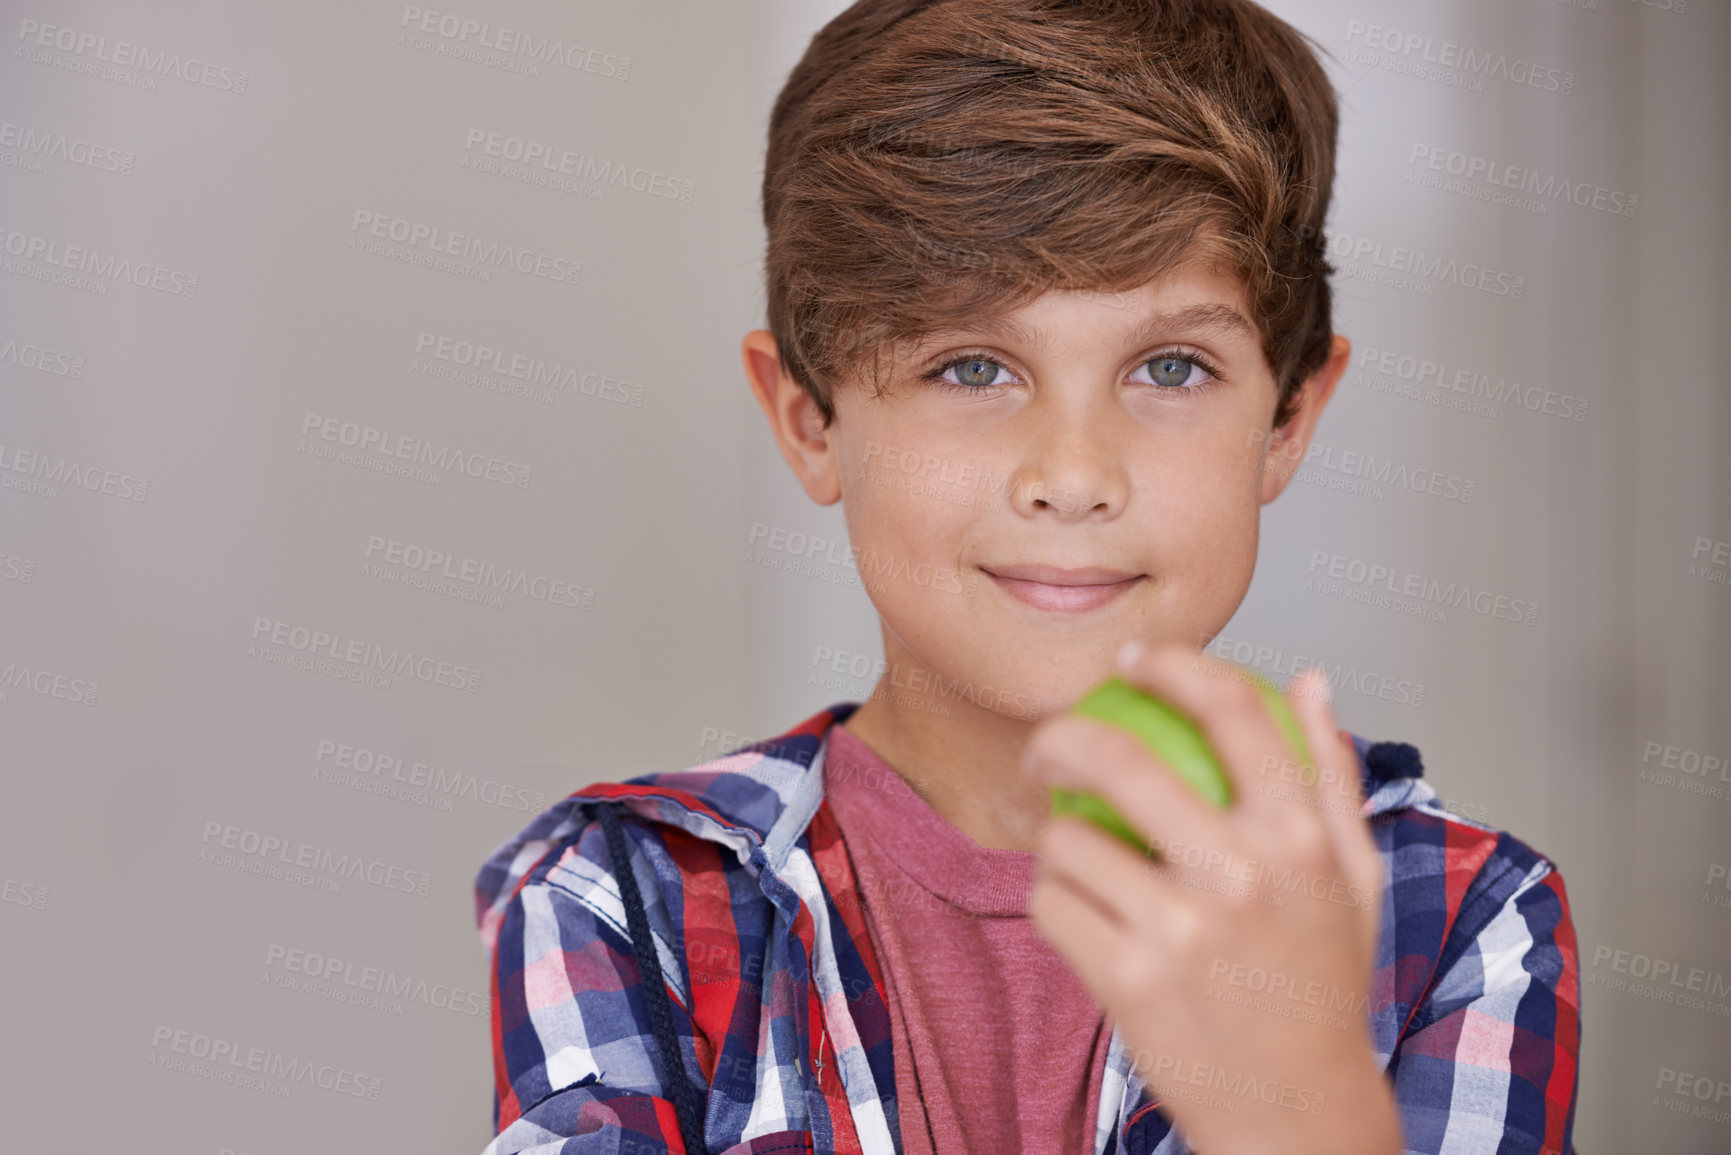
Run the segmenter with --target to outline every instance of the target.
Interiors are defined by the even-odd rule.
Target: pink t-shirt
[[[987,1151],[1092,1155],[1094,1124],[1110,1033],[1102,1013],[1063,957],[1037,933],[1026,913],[1036,854],[981,846],[938,814],[858,736],[837,724],[829,729],[823,786],[859,883],[866,923],[888,995],[901,1137],[905,1155],[973,1155]]]

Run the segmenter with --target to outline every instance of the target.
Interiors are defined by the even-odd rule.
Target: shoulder
[[[1433,793],[1404,805],[1372,815],[1369,821],[1388,868],[1387,886],[1394,895],[1397,914],[1416,909],[1446,912],[1451,923],[1471,923],[1475,914],[1486,916],[1518,892],[1542,883],[1560,891],[1563,877],[1555,860],[1516,835],[1445,808]]]
[[[1425,766],[1418,749],[1409,743],[1371,740],[1347,733],[1361,761],[1367,821],[1389,869],[1387,885],[1395,895],[1397,908],[1418,908],[1459,913],[1464,906],[1508,897],[1523,885],[1560,873],[1554,860],[1514,834],[1444,806],[1434,786],[1425,779]]]
[[[818,756],[829,726],[848,717],[857,704],[843,701],[817,711],[782,733],[692,766],[583,787],[545,810],[486,857],[475,880],[476,915],[484,942],[491,947],[500,912],[519,888],[533,878],[545,881],[563,864],[590,863],[589,871],[605,870],[609,862],[599,825],[599,810],[612,804],[630,833],[629,848],[634,859],[648,847],[664,849],[670,842],[688,845],[694,840],[715,845],[719,854],[755,871],[767,866],[766,842],[773,848],[799,837],[822,790]]]
[[[741,833],[725,834],[732,824],[704,798],[704,787],[714,775],[691,770],[649,774],[615,783],[600,783],[585,787],[553,804],[492,852],[481,865],[475,880],[476,919],[484,945],[493,948],[505,910],[527,889],[551,887],[590,907],[618,906],[616,871],[622,867],[620,851],[643,889],[661,893],[671,885],[680,889],[685,871],[673,857],[676,853],[695,869],[692,854],[704,847],[703,833],[712,835],[711,860],[720,846],[747,847],[749,842]],[[610,809],[618,819],[619,844],[610,837],[602,814]]]
[[[1578,975],[1575,936],[1563,874],[1554,860],[1518,835],[1448,809],[1415,771],[1410,778],[1394,778],[1376,792],[1397,801],[1377,808],[1367,818],[1386,865],[1378,982],[1391,994],[1393,1019],[1378,1025],[1379,1044],[1385,1052],[1400,1038],[1441,1017],[1456,1005],[1479,998],[1499,981],[1526,983],[1534,979],[1568,1002]]]

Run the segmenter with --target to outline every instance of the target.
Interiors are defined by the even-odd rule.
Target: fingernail
[[[1123,643],[1117,655],[1116,662],[1118,669],[1122,672],[1132,672],[1135,663],[1145,650],[1145,645],[1140,639],[1132,638]]]

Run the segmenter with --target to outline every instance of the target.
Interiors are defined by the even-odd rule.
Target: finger
[[[1163,903],[1162,882],[1153,863],[1110,834],[1078,815],[1055,815],[1040,832],[1038,869],[1081,894],[1117,927],[1140,934]]]
[[[1110,916],[1145,934],[1154,935],[1164,928],[1149,925],[1172,896],[1192,891],[1251,901],[1265,901],[1266,897],[1255,884],[1258,862],[1246,852],[1233,852],[1234,842],[1211,841],[1207,832],[1149,839],[1152,855],[1141,855],[1118,838],[1079,815],[1060,814],[1042,832],[1042,867],[1061,872],[1078,888],[1087,891]],[[1234,839],[1238,835],[1209,807],[1208,815]]]
[[[1354,882],[1380,895],[1384,864],[1363,812],[1364,799],[1357,755],[1341,736],[1331,703],[1332,693],[1325,673],[1314,667],[1305,671],[1289,690],[1288,698],[1300,722],[1317,768],[1318,802],[1340,860]]]
[[[1357,795],[1359,777],[1356,757],[1349,748],[1342,747],[1338,731],[1331,729],[1318,734],[1313,714],[1321,707],[1325,719],[1332,720],[1331,691],[1325,673],[1318,667],[1308,667],[1292,680],[1282,698],[1296,718],[1303,736],[1306,757],[1287,761],[1270,772],[1288,796],[1320,815],[1358,814],[1363,799]]]
[[[1093,792],[1103,798],[1144,841],[1155,848],[1176,841],[1224,848],[1236,840],[1226,817],[1197,793],[1194,788],[1135,735],[1124,729],[1099,719],[1078,715],[1064,715],[1047,721],[1035,730],[1023,750],[1024,771],[1046,784]]]
[[[1104,1009],[1115,989],[1113,962],[1136,948],[1124,931],[1062,876],[1048,874],[1037,880],[1028,894],[1028,918],[1053,949],[1063,955],[1096,1004]]]
[[[1319,800],[1338,869],[1351,889],[1346,892],[1357,923],[1357,955],[1365,965],[1373,965],[1376,953],[1386,871],[1369,824],[1363,816],[1363,795],[1358,757],[1339,728],[1331,704],[1332,692],[1324,672],[1315,668],[1305,671],[1289,690],[1289,697],[1319,769],[1319,778],[1326,784],[1320,788]]]
[[[1260,693],[1247,678],[1248,671],[1176,643],[1150,648],[1132,659],[1122,676],[1170,704],[1196,724],[1218,758],[1231,783],[1235,802],[1249,812],[1267,813],[1291,808],[1291,801],[1274,792],[1255,789],[1271,764],[1277,766],[1284,760],[1296,763],[1297,756],[1276,724]],[[1295,786],[1301,806],[1314,791],[1314,782]]]

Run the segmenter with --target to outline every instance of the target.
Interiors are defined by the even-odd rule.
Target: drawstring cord
[[[706,1154],[703,1108],[686,1073],[671,1007],[642,896],[631,866],[619,815],[625,804],[611,801],[597,807],[622,899],[654,1035],[662,1061],[662,1081],[676,1114],[686,1155]]]

